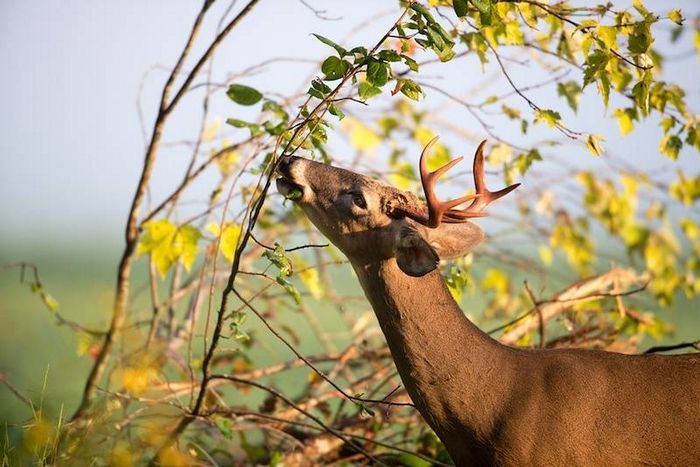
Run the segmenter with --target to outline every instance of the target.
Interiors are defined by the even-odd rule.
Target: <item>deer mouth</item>
[[[282,159],[278,165],[277,172],[280,176],[280,177],[276,179],[276,184],[278,192],[288,199],[295,201],[301,199],[303,195],[303,186],[297,183],[293,180],[293,176],[290,169],[292,158],[288,159]]]
[[[278,192],[286,198],[294,201],[300,199],[303,195],[303,190],[301,186],[295,183],[284,177],[280,177],[276,179],[276,184]]]

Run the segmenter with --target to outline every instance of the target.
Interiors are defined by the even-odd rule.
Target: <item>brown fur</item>
[[[516,349],[499,344],[472,324],[454,301],[436,267],[437,254],[442,259],[463,255],[484,237],[475,224],[451,224],[430,230],[409,220],[392,218],[391,203],[403,196],[415,203],[419,201],[413,196],[354,173],[303,159],[289,158],[280,164],[280,191],[287,192],[294,184],[304,192],[299,204],[314,224],[348,257],[375,312],[405,387],[423,417],[439,436],[457,465],[494,465],[515,466],[538,465],[649,465],[700,466],[700,354],[678,356],[630,355],[580,349],[554,350]],[[368,205],[363,209],[352,202],[359,192]]]

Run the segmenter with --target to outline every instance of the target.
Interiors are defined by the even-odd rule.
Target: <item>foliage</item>
[[[350,280],[342,257],[334,248],[316,244],[314,231],[291,203],[284,203],[269,190],[280,155],[295,155],[333,162],[331,135],[342,135],[356,154],[355,166],[374,154],[381,154],[388,181],[401,189],[420,192],[412,153],[442,131],[454,134],[435,145],[427,165],[434,170],[485,135],[492,139],[488,157],[489,170],[508,182],[527,180],[517,207],[499,211],[507,226],[480,253],[479,262],[471,255],[444,266],[447,287],[459,302],[483,295],[486,308],[483,318],[505,323],[496,330],[508,333],[536,320],[536,310],[551,296],[589,274],[607,278],[608,259],[637,271],[632,281],[605,282],[595,299],[575,300],[540,332],[540,345],[551,347],[573,345],[632,351],[645,339],[665,337],[671,329],[652,313],[672,303],[681,293],[694,298],[700,291],[700,228],[696,216],[700,179],[678,163],[700,151],[700,119],[688,105],[685,91],[663,75],[664,55],[656,47],[661,27],[672,27],[674,44],[692,32],[680,11],[652,12],[639,0],[625,10],[612,4],[521,2],[482,0],[433,0],[403,3],[384,36],[349,45],[313,33],[325,50],[302,97],[283,97],[254,88],[254,76],[234,75],[220,92],[207,92],[204,99],[230,99],[226,130],[205,111],[188,170],[181,184],[152,211],[140,214],[137,196],[125,257],[120,266],[115,317],[109,333],[90,333],[77,326],[85,358],[95,358],[97,381],[88,381],[83,407],[68,427],[61,426],[63,445],[53,454],[62,460],[132,465],[155,459],[163,465],[190,465],[194,462],[294,464],[296,458],[346,462],[360,455],[406,466],[449,461],[443,447],[409,404],[365,300],[353,300],[357,290],[338,286],[340,279]],[[618,163],[615,155],[606,154],[601,134],[571,130],[586,106],[599,101],[600,114],[626,138],[633,138],[638,127],[659,126],[658,161],[673,168],[666,178]],[[510,91],[502,95],[478,95],[472,103],[442,87],[430,75],[471,56],[485,69],[491,66]],[[572,168],[556,178],[547,172],[571,146],[592,152],[589,163],[609,163],[615,170],[593,172],[568,161]],[[185,218],[187,196],[195,179],[211,168],[219,178],[202,210]],[[509,60],[527,55],[553,77],[526,89],[510,70]],[[26,446],[18,458],[58,439],[40,416],[25,430]],[[440,98],[455,104],[478,125],[467,134],[440,121]],[[131,260],[149,265],[148,298],[130,291]],[[153,138],[159,138],[176,99],[162,104]],[[37,278],[31,286],[52,312],[59,307]],[[519,345],[536,345],[536,331],[518,333]],[[541,88],[552,91],[546,107],[529,91]],[[621,245],[623,252],[609,259],[604,251],[609,244]],[[533,271],[549,286],[535,295]],[[647,291],[625,295],[641,276]],[[140,187],[144,192],[152,182],[147,162]],[[319,321],[320,310],[334,315],[335,324]],[[513,133],[494,130],[505,122]],[[526,243],[539,257],[518,247]],[[274,347],[274,362],[264,352]],[[399,440],[395,444],[375,442],[384,439]],[[86,351],[102,339],[96,352]],[[302,378],[292,370],[304,367]],[[181,95],[190,89],[186,78]],[[106,390],[94,396],[96,385]]]

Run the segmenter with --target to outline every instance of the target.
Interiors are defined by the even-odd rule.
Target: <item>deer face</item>
[[[281,177],[277,181],[278,192],[297,202],[313,224],[357,266],[395,258],[402,271],[411,276],[421,276],[435,269],[441,259],[448,259],[463,256],[484,238],[481,229],[466,219],[483,215],[482,207],[515,188],[511,186],[496,193],[489,192],[483,183],[483,156],[478,151],[479,167],[475,161],[475,179],[478,171],[477,194],[444,203],[437,201],[433,188],[436,179],[459,160],[453,161],[432,174],[425,170],[424,155],[431,145],[428,144],[421,159],[421,176],[428,203],[424,203],[415,196],[356,173],[294,156],[288,156],[280,160],[277,170]],[[469,208],[459,210],[453,207],[471,200]]]
[[[394,218],[389,214],[392,203],[405,202],[415,197],[356,173],[320,163],[296,157],[287,157],[279,163],[278,172],[283,176],[277,180],[278,191],[287,197],[298,189],[296,201],[314,225],[354,263],[363,261],[368,254],[383,259],[393,256],[394,243],[401,230],[410,226],[406,220]],[[411,201],[419,202],[417,198]]]

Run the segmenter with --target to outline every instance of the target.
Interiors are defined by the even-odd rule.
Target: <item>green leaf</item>
[[[381,89],[374,86],[368,82],[364,81],[359,85],[358,92],[360,99],[367,100],[381,93]]]
[[[584,69],[583,89],[588,84],[592,82],[596,79],[596,75],[605,69],[605,67],[610,59],[609,53],[599,49],[597,49],[588,55]]]
[[[640,110],[643,116],[647,116],[649,112],[650,102],[650,88],[651,74],[645,71],[643,79],[636,83],[632,90],[632,93],[635,99],[635,103]]]
[[[340,120],[342,120],[345,116],[344,112],[337,106],[334,104],[330,104],[328,108],[329,113],[332,115],[336,116]]]
[[[397,62],[401,61],[401,57],[396,51],[388,49],[387,49],[379,51],[377,55],[377,56],[380,60],[388,62]]]
[[[286,255],[286,253],[284,249],[279,243],[275,243],[275,247],[274,250],[266,250],[262,255],[271,262],[278,268],[279,272],[279,276],[284,277],[291,276],[293,269],[292,264],[290,260]]]
[[[545,122],[549,127],[555,127],[561,119],[561,115],[557,112],[552,110],[546,109],[542,109],[544,110],[539,110],[535,112],[536,120]]]
[[[388,80],[389,72],[387,64],[379,60],[369,59],[367,67],[366,77],[368,82],[373,85],[377,87],[381,87],[385,85]]]
[[[263,131],[263,127],[257,123],[247,122],[239,119],[233,118],[227,118],[226,123],[233,126],[237,128],[247,128],[250,130],[251,136],[255,136],[261,134]]]
[[[330,56],[322,63],[321,70],[325,75],[325,79],[331,81],[341,79],[345,74],[350,67],[350,63],[335,56]]]
[[[653,40],[650,28],[650,23],[646,21],[640,21],[634,26],[633,31],[628,40],[628,49],[631,54],[638,55],[647,52]]]
[[[302,301],[300,292],[296,288],[292,283],[281,276],[276,278],[277,283],[282,286],[289,295],[294,299],[295,303],[300,304]]]
[[[599,135],[592,134],[588,134],[585,138],[585,146],[593,155],[597,156],[601,156],[604,152],[604,150],[601,144],[604,138]]]
[[[55,312],[57,311],[59,307],[59,303],[58,302],[54,297],[47,293],[41,291],[40,295],[42,300],[45,305],[51,312]]]
[[[231,425],[231,421],[225,417],[219,416],[214,416],[213,419],[217,428],[222,435],[227,439],[232,439],[233,435],[233,431]]]
[[[525,175],[528,170],[533,162],[542,160],[541,155],[537,149],[531,149],[527,154],[521,154],[513,161],[513,165],[517,168],[521,175]]]
[[[321,81],[317,79],[313,79],[311,83],[313,89],[314,89],[318,90],[321,94],[325,96],[331,92],[331,88]]]
[[[346,49],[327,38],[318,34],[312,33],[317,39],[326,45],[330,46],[330,47],[334,48],[341,58],[348,54],[347,53]]]
[[[571,80],[563,83],[559,82],[557,85],[557,89],[558,95],[564,97],[571,108],[576,112],[578,108],[578,104],[581,93],[581,87],[575,81]]]
[[[227,92],[227,96],[237,104],[249,106],[258,103],[263,97],[261,93],[255,89],[251,87],[239,84],[234,84],[229,86]]]
[[[486,14],[490,13],[493,7],[493,4],[492,0],[471,0],[471,2],[482,14]]]
[[[610,81],[606,73],[602,73],[597,81],[597,85],[605,108],[607,109],[609,101],[610,91]]]
[[[660,152],[668,157],[673,160],[677,160],[680,150],[683,145],[682,140],[678,136],[674,135],[666,135],[662,140],[659,147]]]
[[[433,465],[433,464],[413,454],[407,453],[400,453],[397,457],[396,461],[398,465],[408,467],[429,467]]]
[[[453,8],[457,17],[461,18],[467,15],[468,9],[468,5],[466,0],[453,0]]]
[[[403,58],[404,62],[409,68],[411,71],[418,72],[419,70],[419,66],[417,62],[409,56],[401,54],[402,59]]]
[[[413,100],[418,101],[423,94],[422,90],[419,84],[411,80],[400,80],[400,90],[402,94]]]

